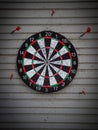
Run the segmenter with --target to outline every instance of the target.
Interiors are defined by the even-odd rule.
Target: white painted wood
[[[93,109],[93,112],[92,109],[88,109],[84,108],[85,109],[81,108],[83,109],[79,108],[56,108],[58,109],[50,108],[46,108],[48,109],[41,107],[43,108],[0,108],[0,113],[7,114],[26,114],[24,113],[31,114],[59,114],[57,115],[62,114],[68,114],[66,115],[71,114],[75,114],[76,115],[81,114],[86,115],[84,114],[91,115],[98,114],[98,113],[97,109]]]
[[[67,3],[69,2],[65,3],[57,3],[57,1],[55,5],[55,3],[48,3],[48,6],[46,6],[46,3],[42,2],[44,3],[16,3],[18,4],[14,3],[1,3],[0,6],[1,9],[14,9],[12,10],[18,9],[22,9],[20,10],[25,9],[25,10],[28,9],[26,10],[35,9],[39,9],[37,10],[41,9],[45,9],[43,10],[48,9],[50,8],[51,10],[52,8],[55,9],[76,9],[77,8],[82,9],[93,8],[97,8],[98,6],[96,3],[97,2],[89,2],[89,5],[88,2],[82,3],[84,2],[81,2],[77,3],[73,2],[69,3],[71,2]],[[81,7],[80,5],[81,3]]]
[[[98,130],[98,68],[98,22],[98,2],[95,0],[80,0],[82,1],[74,0],[13,0],[0,0],[0,128],[14,128],[18,129],[26,128],[27,130],[30,128],[36,130],[78,130],[83,129],[88,130]],[[38,32],[44,30],[51,30],[60,33],[69,39],[75,47],[77,52],[79,61],[79,65],[77,73],[74,79],[68,86],[61,90],[52,94],[44,94],[33,90],[26,85],[24,83],[18,75],[17,70],[16,62],[18,50],[25,40],[32,35]],[[91,33],[85,35],[84,37],[80,38],[79,37],[86,29],[87,27],[91,27]],[[19,25],[22,29],[14,34],[9,34],[14,28]],[[51,9],[55,9],[55,14],[51,17]],[[82,90],[86,92],[86,94],[81,94]],[[10,80],[11,73],[14,77]]]
[[[0,70],[15,70],[16,68],[16,64],[0,64]]]
[[[67,25],[65,24],[70,25],[82,25],[80,24],[84,25],[88,25],[89,27],[89,25],[98,24],[98,18],[89,18],[91,17],[87,18],[56,18],[56,21],[54,17],[50,18],[52,19],[48,18],[40,18],[40,20],[36,19],[38,18],[31,19],[19,18],[20,19],[14,18],[15,19],[11,18],[6,18],[6,21],[4,18],[0,19],[0,24],[3,25],[16,25],[14,26],[19,25],[40,25],[38,24],[43,25],[49,25],[50,24],[55,25],[59,25],[57,24],[62,25]]]
[[[63,99],[59,100],[51,100],[45,99],[44,101],[44,99],[40,101],[41,100],[37,101],[39,100],[16,100],[18,99],[14,100],[10,99],[12,100],[5,100],[5,102],[2,100],[0,100],[0,107],[48,107],[48,108],[50,107],[55,108],[59,106],[59,108],[64,108],[64,107],[68,108],[72,107],[70,108],[95,108],[93,109],[97,108],[98,110],[98,105],[97,100],[61,100]]]
[[[72,123],[68,124],[70,123],[60,123],[62,124],[58,123],[22,123],[18,125],[16,124],[18,123],[13,123],[11,126],[11,123],[4,123],[0,124],[3,128],[7,128],[7,126],[11,128],[12,127],[17,129],[18,127],[18,129],[21,128],[21,129],[24,128],[22,129],[26,128],[26,130],[28,130],[28,128],[31,128],[29,129],[34,128],[34,130],[39,130],[40,127],[40,130],[44,130],[42,129],[47,130],[48,127],[48,130],[55,129],[59,128],[57,129],[60,130],[62,130],[60,129],[65,130],[65,129],[69,130],[74,128],[76,130],[80,129],[78,128],[81,127],[81,129],[86,129],[84,128],[91,130],[96,130],[98,126],[97,124],[91,124],[93,123],[89,124],[90,125],[83,123],[85,124],[81,123],[76,124]],[[3,125],[4,124],[6,125]]]
[[[75,122],[80,123],[89,123],[87,122],[92,123],[97,123],[97,116],[91,116],[81,115],[79,118],[79,115],[74,115],[76,116],[72,115],[66,115],[66,117],[63,113],[63,115],[56,115],[58,114],[54,115],[37,115],[37,114],[33,116],[33,114],[28,115],[30,114],[24,115],[26,114],[22,115],[22,114],[17,115],[19,114],[15,114],[11,117],[13,118],[9,118],[9,115],[3,115],[3,116],[1,115],[0,121],[3,122],[13,122],[11,123],[17,122],[21,122],[19,123],[24,122],[32,122],[30,121],[37,122],[44,122],[48,123],[46,122],[51,123],[53,122],[58,123],[62,123],[60,122],[64,123],[68,123],[70,122],[74,123],[72,122],[77,123]],[[75,117],[75,121],[74,119]]]
[[[45,18],[49,17],[52,18],[50,13],[50,9],[45,10],[41,9],[43,10],[12,10],[14,11],[9,10],[3,11],[5,10],[0,10],[0,17],[6,18],[10,17],[8,18],[13,18],[11,17],[16,18],[39,18],[39,17],[43,18],[47,17]],[[79,9],[73,10],[75,9],[71,10],[64,10],[60,9],[62,10],[57,10],[55,14],[54,13],[54,18],[59,18],[57,17],[62,18],[74,17],[72,18],[77,17],[81,18],[84,17],[97,17],[97,13],[98,9],[93,9],[91,12],[91,9],[85,9],[81,10],[83,9]]]
[[[39,123],[41,122],[37,123],[31,123],[33,122],[28,123],[24,122],[26,123],[18,123],[20,125],[17,125],[17,123],[1,123],[0,124],[2,128],[8,128],[8,127],[12,128],[16,128],[15,130],[17,130],[18,127],[19,130],[19,128],[22,129],[26,128],[26,130],[33,128],[35,130],[39,130],[40,127],[40,130],[47,130],[48,127],[48,130],[55,129],[62,130],[60,129],[65,130],[65,129],[69,130],[74,128],[74,130],[79,130],[79,127],[81,127],[81,129],[86,129],[84,128],[91,130],[96,130],[98,126],[97,124],[91,123],[90,124],[80,123],[74,124],[76,123]]]
[[[56,94],[52,95],[54,94],[50,95],[52,94],[46,96],[46,93],[45,95],[41,94],[26,94],[24,93],[18,94],[17,93],[15,94],[16,93],[12,94],[8,93],[10,94],[0,94],[0,99],[3,100],[12,100],[10,99],[15,100],[44,100],[42,99],[51,100],[51,99],[58,100],[98,100],[98,93],[96,94],[88,94],[88,91],[87,94],[83,96],[84,95],[77,93],[79,94],[71,94],[73,93],[69,94]]]

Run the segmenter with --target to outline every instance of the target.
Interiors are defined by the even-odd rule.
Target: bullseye
[[[50,61],[48,60],[46,60],[45,63],[45,65],[50,65]]]

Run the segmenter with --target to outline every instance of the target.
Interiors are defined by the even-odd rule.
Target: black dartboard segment
[[[69,41],[63,36],[58,33],[51,31],[42,31],[28,38],[23,44],[19,50],[17,58],[17,66],[19,74],[22,79],[28,86],[37,91],[45,92],[45,93],[57,91],[63,88],[69,84],[73,79],[77,71],[78,63],[77,53],[76,52],[74,47],[71,43],[70,41]]]

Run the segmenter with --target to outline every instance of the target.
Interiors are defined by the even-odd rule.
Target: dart
[[[55,13],[55,10],[51,10],[51,15],[52,17]]]
[[[86,95],[86,93],[83,89],[80,93],[80,94],[85,95]]]
[[[11,34],[15,33],[15,32],[20,30],[21,28],[22,27],[18,26],[11,32]]]
[[[89,27],[87,27],[86,31],[79,36],[82,37],[86,34],[91,32],[91,28]]]
[[[13,79],[13,74],[10,75],[10,80]]]

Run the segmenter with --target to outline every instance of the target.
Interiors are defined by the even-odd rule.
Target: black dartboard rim
[[[23,43],[18,52],[17,57],[17,66],[18,72],[21,78],[27,86],[31,87],[34,90],[42,92],[47,93],[58,91],[67,86],[73,79],[76,74],[78,66],[78,60],[77,53],[74,47],[70,41],[67,38],[60,34],[52,31],[42,31],[31,36]]]

